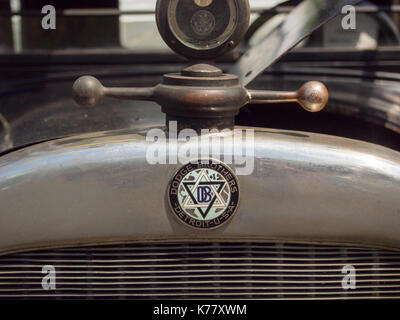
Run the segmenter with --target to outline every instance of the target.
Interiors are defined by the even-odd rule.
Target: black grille
[[[400,298],[400,254],[395,252],[362,248],[291,244],[248,243],[146,243],[138,244],[82,248],[60,249],[22,253],[0,257],[0,298],[70,298],[85,299],[102,298],[241,298],[290,299],[341,299],[364,298]],[[45,291],[42,287],[42,268],[46,265],[53,265],[56,270],[56,291]],[[356,268],[356,290],[346,290],[342,289],[342,268],[349,264]]]

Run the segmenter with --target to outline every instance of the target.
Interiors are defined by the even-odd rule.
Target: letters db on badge
[[[234,215],[238,207],[240,195],[238,180],[235,174],[224,164],[215,160],[200,160],[187,164],[180,169],[171,180],[168,190],[168,196],[171,209],[178,219],[186,225],[193,228],[205,230],[218,228],[228,222]]]

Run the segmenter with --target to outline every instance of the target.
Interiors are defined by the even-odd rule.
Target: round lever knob
[[[278,103],[291,102],[296,102],[300,104],[306,111],[311,112],[318,112],[322,110],[327,105],[329,98],[329,94],[327,89],[323,83],[316,81],[311,81],[304,84],[298,91],[290,92],[255,90],[248,90],[248,94],[250,99],[250,104]]]
[[[75,81],[73,88],[73,97],[78,104],[85,106],[93,106],[103,97],[109,97],[121,99],[148,101],[153,101],[162,106],[162,111],[166,113],[171,119],[175,118],[186,119],[193,126],[193,118],[199,119],[199,126],[203,123],[209,123],[211,118],[217,119],[219,125],[222,118],[226,118],[224,123],[233,125],[235,116],[245,104],[268,103],[297,102],[306,110],[310,112],[317,112],[323,109],[328,101],[328,90],[322,83],[315,81],[307,82],[297,91],[288,92],[257,90],[249,90],[238,84],[236,77],[228,75],[222,75],[218,69],[212,68],[205,68],[204,66],[199,69],[189,67],[181,74],[175,74],[164,76],[164,82],[154,87],[135,88],[105,87],[95,78],[91,76],[84,76]],[[213,78],[199,73],[216,74]],[[214,80],[215,85],[211,86]]]
[[[90,76],[83,76],[78,79],[74,82],[72,93],[73,97],[77,104],[84,106],[93,106],[97,104],[101,98],[105,97],[109,97],[121,99],[136,100],[151,101],[153,100],[154,88],[110,88],[103,86],[99,80],[94,77]]]
[[[92,106],[96,105],[99,100],[104,96],[104,88],[100,81],[94,77],[90,76],[83,76],[76,80],[73,86],[72,93],[74,99],[79,105],[86,106]]]
[[[311,81],[304,84],[297,92],[297,101],[306,111],[311,112],[317,112],[321,111],[325,107],[328,102],[329,96],[328,91],[324,84],[320,82],[316,81]]]

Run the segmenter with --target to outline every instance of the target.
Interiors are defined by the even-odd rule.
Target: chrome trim
[[[145,157],[148,144],[143,133],[134,131],[108,132],[72,137],[33,146],[0,157],[0,252],[5,253],[29,249],[140,241],[166,240],[170,241],[184,239],[198,241],[237,240],[259,240],[292,241],[306,243],[332,243],[390,248],[400,248],[400,153],[375,145],[352,140],[315,134],[275,130],[257,129],[255,136],[255,169],[252,175],[239,177],[241,188],[241,204],[235,217],[225,227],[210,231],[192,230],[178,222],[168,209],[166,190],[171,177],[180,165],[148,165]]]
[[[190,299],[194,298],[275,299],[279,300],[300,299],[384,299],[400,297],[400,256],[399,252],[351,247],[336,247],[328,246],[249,242],[232,243],[228,242],[197,243],[180,241],[176,243],[148,243],[99,247],[59,249],[16,254],[0,257],[0,298],[37,298],[56,299],[62,297],[72,299],[94,299],[159,298]],[[57,272],[55,290],[44,291],[41,286],[43,278],[42,269],[44,265],[53,266]],[[342,287],[343,270],[350,265],[356,268],[356,287],[349,291]]]

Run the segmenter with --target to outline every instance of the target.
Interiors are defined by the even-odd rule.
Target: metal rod
[[[148,101],[152,101],[153,99],[154,92],[154,88],[114,88],[104,87],[104,96],[121,99],[135,100]]]
[[[322,110],[328,103],[329,95],[327,88],[321,82],[315,81],[311,81],[304,84],[299,90],[290,92],[271,91],[261,90],[247,90],[250,100],[249,104],[264,104],[271,103],[294,102],[298,102],[306,111],[311,112],[318,112]]]
[[[281,102],[297,102],[298,100],[298,96],[297,92],[281,92],[277,91],[257,90],[248,90],[251,99],[251,103],[254,104],[276,103]]]

